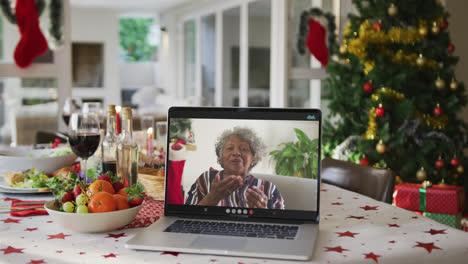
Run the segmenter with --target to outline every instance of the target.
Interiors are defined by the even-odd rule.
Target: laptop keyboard
[[[295,239],[298,230],[298,226],[280,225],[257,224],[253,223],[218,222],[190,220],[177,220],[167,228],[164,232],[187,233],[198,234],[219,235],[245,237],[252,237],[278,239]]]

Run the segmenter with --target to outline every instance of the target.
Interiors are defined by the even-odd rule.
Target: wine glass
[[[75,112],[79,110],[81,106],[81,99],[76,97],[66,97],[64,103],[62,110],[62,116],[63,120],[68,127],[69,123],[70,115]]]
[[[93,113],[86,114],[82,113],[72,113],[70,117],[69,130],[69,143],[71,148],[73,152],[83,160],[83,166],[82,171],[84,172],[84,176],[86,176],[87,166],[87,159],[94,154],[98,147],[100,142],[100,132],[99,121],[97,115]]]

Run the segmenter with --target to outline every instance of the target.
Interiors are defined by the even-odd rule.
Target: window
[[[152,18],[119,18],[119,32],[120,56],[122,61],[132,62],[155,61],[157,60],[157,51],[159,40],[159,31]]]

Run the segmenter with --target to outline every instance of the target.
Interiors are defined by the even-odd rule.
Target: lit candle
[[[147,154],[148,156],[152,156],[153,148],[153,128],[151,127],[150,126],[147,130],[147,140],[146,144],[147,150]]]
[[[116,131],[118,136],[121,132],[121,122],[119,112],[120,114],[121,106],[116,106]]]

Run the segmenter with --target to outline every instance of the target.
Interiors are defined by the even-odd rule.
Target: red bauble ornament
[[[443,111],[442,110],[442,109],[438,103],[436,107],[437,108],[434,108],[433,112],[435,116],[437,116],[441,115]]]
[[[446,29],[448,26],[448,21],[443,21],[440,26],[441,29]]]
[[[364,91],[368,93],[372,93],[374,88],[373,84],[371,83],[373,82],[366,82],[363,86]]]
[[[444,162],[443,160],[439,158],[436,162],[435,165],[436,169],[440,169],[444,167]]]
[[[451,159],[451,165],[455,167],[459,165],[459,162],[458,158],[454,157]]]
[[[453,52],[455,50],[455,46],[453,44],[449,44],[447,48],[449,50],[447,51]]]
[[[383,104],[378,104],[380,105],[376,108],[375,112],[378,117],[383,117],[385,114],[385,108],[381,105]]]
[[[368,158],[365,156],[363,156],[360,160],[359,164],[360,163],[362,165],[369,166],[370,162]]]
[[[382,27],[382,26],[381,22],[377,22],[379,23],[375,23],[373,27],[374,27],[375,30],[380,31]]]

